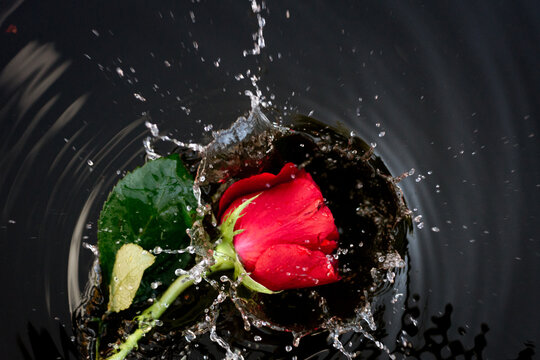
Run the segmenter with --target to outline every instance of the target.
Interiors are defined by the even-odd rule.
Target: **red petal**
[[[332,252],[337,246],[338,234],[331,211],[325,204],[319,188],[308,174],[304,172],[305,175],[290,181],[282,183],[262,192],[244,211],[236,223],[235,230],[243,229],[244,231],[234,237],[235,248],[247,270],[252,271],[259,256],[271,246],[278,244],[297,244],[312,250],[317,250],[327,254]],[[249,194],[234,201],[228,209],[233,210],[243,202],[257,194]]]
[[[315,286],[336,282],[340,279],[335,266],[334,262],[327,258],[325,254],[319,251],[311,251],[301,245],[287,244],[281,245],[275,245],[269,248],[259,257],[254,270],[251,275],[253,279],[270,289],[274,291]]]
[[[219,207],[219,216],[221,217],[225,209],[236,199],[245,195],[262,191],[281,183],[289,181],[295,177],[309,175],[304,171],[299,169],[292,163],[286,163],[277,176],[270,173],[263,173],[240,180],[234,183],[225,191],[220,200]]]

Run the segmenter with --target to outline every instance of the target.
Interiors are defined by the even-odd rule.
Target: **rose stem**
[[[139,340],[154,327],[155,323],[175,299],[186,289],[194,283],[194,279],[190,277],[190,272],[180,276],[170,285],[160,298],[138,316],[134,319],[138,322],[138,327],[136,331],[129,335],[125,341],[119,345],[116,353],[105,359],[109,360],[122,360],[129,354],[132,349],[136,347]],[[228,257],[220,256],[216,252],[215,262],[206,273],[207,276],[215,272],[227,270],[234,268],[234,264]],[[201,263],[195,265],[199,266]]]

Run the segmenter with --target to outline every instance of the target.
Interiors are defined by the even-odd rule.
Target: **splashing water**
[[[406,234],[405,227],[411,213],[405,205],[401,191],[396,184],[403,179],[414,174],[414,169],[395,178],[390,175],[384,167],[374,166],[376,172],[369,175],[377,177],[395,203],[392,215],[376,200],[362,197],[352,214],[370,223],[378,244],[370,244],[366,251],[374,253],[371,269],[363,269],[364,275],[358,278],[358,264],[351,260],[357,252],[362,253],[364,246],[364,229],[353,235],[354,241],[348,244],[342,244],[334,256],[342,264],[340,270],[347,277],[355,278],[361,285],[354,290],[361,294],[351,306],[350,315],[334,315],[336,306],[334,296],[320,289],[296,292],[300,298],[312,299],[314,312],[320,319],[310,325],[281,323],[270,311],[273,300],[283,306],[299,300],[289,295],[277,300],[258,295],[246,295],[239,278],[235,281],[225,274],[218,280],[204,276],[213,262],[210,254],[215,245],[210,242],[211,237],[201,222],[197,222],[188,232],[193,243],[184,249],[164,249],[157,247],[150,251],[155,255],[188,253],[197,255],[202,259],[190,270],[176,269],[176,276],[187,275],[196,284],[195,292],[206,286],[214,292],[213,301],[204,308],[202,320],[187,326],[181,332],[185,345],[182,354],[189,354],[200,338],[205,336],[224,351],[227,359],[243,359],[242,351],[234,347],[235,337],[221,331],[224,327],[219,320],[223,313],[228,317],[232,316],[230,305],[240,316],[243,330],[248,333],[271,330],[273,335],[292,333],[291,345],[285,347],[286,354],[300,346],[301,339],[321,328],[328,333],[328,343],[350,360],[360,353],[347,348],[340,339],[344,335],[354,333],[359,334],[394,359],[389,349],[372,334],[378,329],[374,316],[372,301],[392,287],[398,275],[395,269],[403,269],[406,265],[399,252],[393,249],[393,244]],[[296,128],[273,124],[261,110],[273,105],[265,97],[258,85],[260,77],[249,70],[244,74],[235,75],[237,80],[248,78],[253,88],[243,92],[252,101],[248,117],[239,117],[229,129],[213,132],[213,140],[207,145],[181,141],[169,135],[161,134],[157,125],[148,119],[145,123],[151,134],[142,141],[147,159],[154,160],[163,156],[154,148],[157,142],[171,143],[179,148],[180,152],[188,150],[197,154],[194,192],[198,201],[197,213],[210,221],[213,228],[217,226],[212,210],[211,201],[204,194],[224,191],[215,184],[260,171],[261,167],[271,162],[272,154],[286,151],[280,148],[285,142],[313,141],[314,151],[319,151],[323,162],[314,154],[306,153],[302,161],[295,161],[303,167],[312,165],[319,170],[309,172],[316,176],[325,176],[324,171],[335,168],[335,156],[372,169],[376,144],[366,145],[352,132],[346,134],[342,145],[336,145],[335,136],[340,139],[338,132],[325,132],[329,127],[315,128],[310,119],[304,118]],[[263,34],[265,23],[262,13],[267,4],[251,0],[251,9],[256,16],[258,28],[253,35],[253,50],[244,50],[243,56],[259,56],[266,45]],[[87,313],[95,312],[95,303],[100,303],[99,276],[92,275],[85,302]],[[176,338],[175,326],[169,334],[155,328],[152,341]],[[355,187],[359,194],[374,188],[370,181],[359,181]],[[262,335],[251,336],[257,347],[264,343]],[[263,310],[253,305],[270,302]],[[332,188],[331,180],[329,184],[322,183],[321,188]],[[82,344],[94,344],[96,339],[86,340]],[[81,316],[79,322],[86,325],[88,320]],[[161,284],[154,281],[152,288],[157,289]],[[304,134],[304,139],[296,139],[297,134]],[[90,338],[97,336],[90,332]],[[96,265],[92,271],[100,269]]]
[[[293,295],[273,295],[269,298],[256,294],[247,294],[240,284],[241,279],[234,280],[223,274],[218,281],[204,275],[213,262],[209,255],[215,245],[210,242],[211,237],[202,222],[196,222],[188,232],[192,240],[191,246],[181,249],[164,249],[158,246],[151,251],[156,256],[165,253],[189,253],[197,255],[203,259],[190,271],[177,269],[176,275],[188,274],[198,287],[208,285],[214,293],[212,302],[203,311],[203,319],[193,325],[188,324],[182,332],[182,337],[186,343],[184,350],[189,352],[204,336],[224,350],[227,359],[243,359],[242,351],[232,346],[239,341],[222,331],[232,325],[224,326],[219,320],[225,310],[226,317],[235,316],[231,312],[234,308],[241,319],[241,329],[247,333],[271,330],[273,334],[292,333],[291,350],[300,346],[302,338],[312,333],[315,328],[327,331],[330,344],[350,360],[359,354],[343,344],[340,339],[344,334],[357,333],[393,358],[389,349],[372,334],[380,327],[375,320],[372,302],[389,291],[399,275],[395,269],[403,269],[406,265],[401,254],[393,248],[399,237],[404,235],[399,224],[408,219],[410,214],[396,185],[396,179],[384,173],[384,169],[377,168],[377,172],[373,173],[388,189],[388,193],[395,203],[394,214],[376,203],[375,198],[363,196],[352,216],[357,216],[373,224],[375,246],[367,240],[357,241],[365,237],[362,230],[357,234],[342,235],[343,242],[334,257],[339,260],[341,272],[347,277],[357,278],[362,285],[354,289],[362,294],[352,306],[350,315],[335,315],[336,297],[322,288],[308,291],[300,290]],[[307,168],[323,160],[323,168],[316,167],[309,170],[314,177],[325,176],[325,169],[335,167],[335,158],[341,157],[357,167],[361,164],[368,164],[374,159],[371,148],[366,145],[363,151],[353,150],[349,146],[363,144],[357,137],[351,139],[349,134],[342,140],[342,146],[335,142],[334,134],[319,132],[329,128],[307,129],[309,122],[300,123],[298,129],[273,124],[262,112],[259,107],[255,107],[247,117],[240,117],[229,129],[213,132],[214,140],[205,146],[199,144],[185,143],[160,134],[157,125],[147,122],[153,137],[144,143],[149,159],[160,157],[149,144],[155,141],[166,141],[185,149],[200,153],[194,188],[199,204],[197,212],[206,219],[213,219],[212,202],[205,194],[224,191],[215,185],[226,179],[230,182],[240,174],[244,176],[272,161],[272,156],[283,156],[281,147],[295,144],[304,149],[308,147],[308,137],[302,140],[297,137],[301,129],[307,136],[317,138],[313,145],[320,149],[309,157],[302,157]],[[297,301],[305,302],[305,298],[311,299],[314,313],[319,320],[311,324],[289,324],[272,315],[271,306],[281,309],[289,303],[294,307]],[[367,243],[371,249],[373,261],[370,269],[361,270],[353,259],[366,250]],[[362,185],[355,188],[363,193],[374,186],[368,179],[358,178]],[[332,179],[319,182],[323,191],[332,187]],[[265,344],[262,336],[256,335],[254,343]],[[156,337],[174,338],[176,331]],[[342,202],[329,192],[328,201]],[[340,216],[340,209],[336,208],[336,219],[349,215]],[[338,291],[342,292],[350,285],[344,284]],[[211,220],[212,227],[217,227],[216,221]],[[262,308],[254,304],[268,303]],[[161,333],[161,329],[155,329],[155,333]],[[364,275],[356,274],[364,270]],[[342,152],[340,146],[346,147]]]
[[[170,137],[166,135],[160,135],[160,133],[157,125],[150,122],[146,120],[145,125],[151,132],[151,136],[147,137],[143,140],[143,145],[147,155],[148,159],[153,160],[157,159],[162,156],[156,153],[153,147],[153,143],[156,141],[170,142],[177,146],[181,148],[186,148],[197,152],[201,152],[204,148],[204,147],[198,144],[192,143],[186,143]]]
[[[266,8],[266,4],[263,0],[259,6],[256,0],[251,0],[251,8],[254,14],[256,14],[257,20],[258,28],[257,32],[252,35],[254,41],[254,45],[253,49],[249,50],[243,50],[243,56],[245,57],[248,55],[259,55],[262,49],[266,46],[263,34],[263,29],[266,23],[265,19],[261,16],[261,10]]]

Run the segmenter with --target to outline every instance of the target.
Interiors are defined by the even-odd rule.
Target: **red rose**
[[[219,206],[222,222],[226,222],[233,211],[246,201],[251,201],[241,212],[234,225],[234,248],[242,265],[253,280],[273,291],[314,286],[331,283],[339,280],[334,259],[328,255],[337,247],[338,234],[331,211],[325,204],[320,189],[307,172],[299,169],[292,163],[287,163],[277,175],[264,173],[241,180],[231,185],[222,196]]]

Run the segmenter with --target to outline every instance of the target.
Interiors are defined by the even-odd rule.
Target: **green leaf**
[[[257,194],[251,198],[246,200],[226,217],[220,228],[221,233],[223,237],[223,243],[228,245],[233,246],[233,239],[235,235],[243,231],[244,230],[240,230],[234,231],[235,225],[238,219],[243,216],[242,211],[261,194]]]
[[[217,256],[224,256],[230,258],[234,263],[235,270],[234,275],[235,279],[241,277],[243,285],[253,291],[269,294],[277,293],[257,282],[249,276],[239,258],[234,248],[233,241],[234,236],[242,232],[244,230],[234,230],[237,220],[243,216],[242,211],[261,194],[259,194],[245,201],[226,217],[220,228],[222,236],[222,242],[216,248]]]
[[[166,250],[178,250],[189,246],[190,240],[186,233],[186,229],[190,228],[195,218],[197,202],[193,193],[193,179],[176,153],[168,157],[151,161],[122,178],[113,189],[101,212],[98,224],[98,246],[104,284],[110,284],[113,267],[118,250],[125,244],[134,243],[149,251],[159,247]],[[172,254],[164,252],[156,255],[155,263],[145,271],[135,301],[143,301],[170,285],[176,277],[175,270],[179,268],[186,268],[191,259],[190,253]],[[161,287],[156,290],[151,287],[152,282],[162,283]]]
[[[262,293],[269,294],[273,294],[281,291],[276,292],[269,289],[263,285],[254,280],[246,271],[241,262],[237,259],[235,263],[235,268],[234,275],[235,279],[242,277],[242,284],[250,290]]]
[[[131,304],[139,287],[144,271],[153,264],[156,257],[138,245],[132,244],[124,244],[117,253],[112,273],[112,281],[109,286],[109,298],[108,311],[118,312],[127,309]]]

